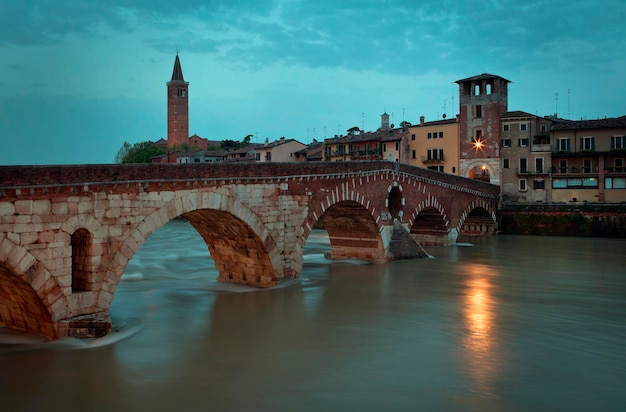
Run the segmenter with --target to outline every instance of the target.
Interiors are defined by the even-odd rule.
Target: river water
[[[4,331],[0,348],[0,410],[6,411],[399,411],[624,411],[626,396],[626,240],[609,239],[502,236],[475,239],[471,245],[427,248],[431,258],[374,265],[351,261],[329,262],[322,257],[329,244],[325,231],[314,231],[308,241],[302,278],[273,290],[260,290],[215,282],[217,275],[202,239],[185,221],[174,221],[155,232],[131,261],[116,292],[111,311],[115,332],[104,338],[88,341],[68,339],[44,344],[31,337]]]

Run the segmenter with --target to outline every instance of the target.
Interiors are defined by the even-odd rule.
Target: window
[[[443,149],[428,149],[427,154],[427,159],[430,160],[444,160],[443,151]]]
[[[567,173],[567,160],[563,159],[562,158],[559,162],[559,173]]]
[[[383,143],[382,148],[383,146],[383,152],[386,152],[387,151],[386,147],[386,143]]]
[[[527,138],[522,138],[518,139],[518,146],[521,147],[527,147],[529,142],[529,139]]]
[[[552,180],[552,189],[578,188],[598,188],[598,178],[556,178]]]
[[[501,147],[511,147],[511,139],[501,139]]]
[[[520,179],[519,182],[519,191],[526,191],[527,189],[527,183],[526,179]]]
[[[615,172],[622,172],[624,171],[624,167],[623,160],[622,158],[616,158],[614,162],[615,170]]]
[[[504,158],[503,161],[503,168],[506,169],[510,168],[509,160],[508,158]]]
[[[545,125],[541,125],[540,129],[542,132],[546,132],[547,130],[547,126]]]
[[[592,169],[592,163],[591,159],[584,159],[583,162],[583,172],[586,173],[591,173]]]
[[[455,173],[456,171],[454,165],[452,168],[452,173]]]
[[[337,154],[341,155],[345,154],[345,145],[338,145],[337,148]]]
[[[399,144],[397,141],[395,144],[395,150],[398,151],[399,149]]]
[[[439,132],[439,138],[443,138],[444,137],[444,133],[442,132],[443,131]]]
[[[429,139],[432,138],[432,134],[430,131],[427,135],[428,140]]]
[[[612,136],[611,139],[611,150],[615,150],[626,149],[626,137],[624,136]]]
[[[527,124],[523,123],[521,124],[520,125],[520,131],[526,131],[527,129]]]
[[[474,93],[476,96],[480,95],[480,85],[475,85],[474,89]]]
[[[544,161],[543,163],[543,158],[536,158],[535,161],[535,167],[536,173],[543,173],[543,167]]]
[[[624,177],[609,177],[605,178],[605,189],[626,189],[626,178]]]
[[[571,150],[570,145],[570,138],[557,138],[556,143],[556,150],[559,151],[569,152]]]
[[[416,150],[412,150],[412,158],[415,159],[416,157]]]
[[[442,172],[444,172],[444,166],[428,166],[427,169]]]
[[[595,150],[594,137],[581,137],[580,144],[580,150],[591,150],[589,151]]]
[[[545,180],[543,179],[535,179],[533,182],[533,189],[537,190],[544,190],[545,188]]]
[[[266,152],[265,159],[267,162],[271,162],[271,152],[267,151],[269,152]]]
[[[482,116],[482,107],[481,105],[477,105],[475,108],[475,117],[477,118],[481,118]]]
[[[503,127],[503,131],[508,132],[509,130],[509,124],[504,124]]]
[[[488,95],[492,93],[492,84],[487,84],[486,87],[486,94],[488,94]]]
[[[414,134],[411,135],[411,140],[415,141],[414,140],[416,139],[416,135]]]
[[[522,173],[526,173],[528,172],[527,159],[525,158],[520,158],[519,161],[519,172]]]

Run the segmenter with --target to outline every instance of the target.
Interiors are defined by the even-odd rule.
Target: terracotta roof
[[[259,148],[259,149],[266,148],[271,148],[275,147],[291,142],[301,143],[294,139],[289,139],[281,138],[281,139],[265,144],[261,144]]]
[[[425,121],[423,125],[418,124],[414,124],[408,127],[419,127],[432,126],[450,124],[458,123],[458,122],[455,116],[454,118],[437,120],[433,121],[426,122]]]
[[[510,118],[529,117],[538,117],[538,116],[522,111],[510,111],[501,115],[501,118]]]
[[[550,129],[553,130],[563,130],[586,129],[618,128],[626,128],[626,115],[621,117],[590,120],[579,120],[581,121],[563,120],[559,119],[554,122]]]
[[[458,80],[454,83],[460,84],[458,83],[463,83],[471,81],[481,80],[496,79],[501,79],[509,83],[512,82],[500,76],[495,75],[486,73],[482,74],[478,75],[464,79]]]

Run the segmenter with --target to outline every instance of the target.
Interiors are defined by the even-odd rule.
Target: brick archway
[[[471,202],[462,213],[458,223],[456,229],[459,234],[464,233],[476,234],[485,233],[491,233],[497,230],[497,219],[495,211],[491,207],[489,203],[483,200]],[[480,211],[478,213],[471,214],[476,211]]]
[[[169,221],[179,217],[185,217],[204,239],[220,273],[220,279],[238,283],[260,287],[268,287],[276,285],[281,261],[280,254],[273,238],[256,214],[231,196],[222,193],[208,192],[201,193],[191,192],[185,196],[173,199],[168,202],[137,224],[135,229],[122,243],[106,270],[98,298],[98,306],[102,309],[109,310],[114,292],[128,263],[150,235]],[[245,276],[237,278],[231,276],[235,267],[242,268],[234,263],[243,263],[253,266],[258,263],[264,268],[263,275],[253,279],[250,274],[251,269],[244,269]],[[238,261],[223,251],[229,247],[242,259]],[[225,238],[210,234],[212,230],[220,232]],[[221,241],[230,239],[230,246],[227,241],[216,247],[215,241]],[[243,246],[234,248],[237,240],[241,240]],[[212,220],[220,221],[219,226],[208,222]],[[244,250],[248,256],[244,258]]]
[[[374,262],[385,262],[385,245],[381,234],[383,227],[380,220],[375,217],[376,210],[374,202],[359,191],[342,186],[329,191],[330,194],[326,196],[310,210],[300,230],[301,235],[297,244],[297,255],[302,257],[304,245],[313,228],[319,223],[325,226],[331,245],[330,259],[357,258]],[[302,270],[302,261],[300,260],[294,268],[299,274]],[[355,223],[359,222],[363,226],[359,229]],[[351,242],[350,238],[357,239]]]
[[[37,260],[27,249],[5,238],[0,243],[0,307],[7,310],[0,310],[0,325],[11,329],[23,331],[40,335],[50,340],[56,339],[57,335],[54,321],[68,316],[68,309],[67,300],[56,280]]]

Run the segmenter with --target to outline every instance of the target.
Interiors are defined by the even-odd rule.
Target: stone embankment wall
[[[562,236],[605,237],[626,238],[626,204],[616,204],[592,205],[588,204],[576,205],[567,205],[507,205],[501,206],[498,212],[498,226],[501,234],[539,235]]]

